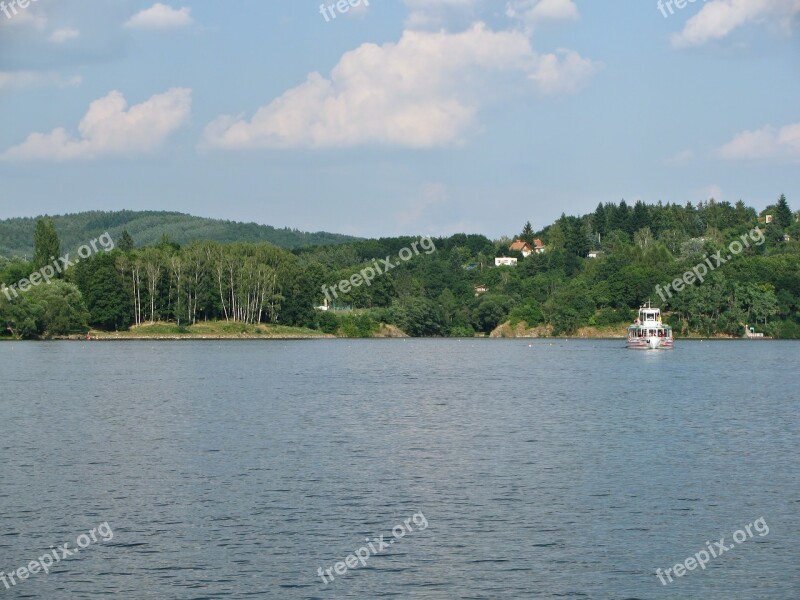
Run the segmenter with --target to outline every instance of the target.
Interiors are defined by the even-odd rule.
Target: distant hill
[[[354,241],[359,238],[324,232],[309,233],[287,228],[279,229],[266,225],[209,219],[176,212],[142,211],[94,211],[52,217],[61,241],[63,251],[69,252],[108,231],[116,241],[124,230],[128,230],[138,247],[158,243],[165,233],[173,243],[185,244],[195,240],[206,240],[224,243],[237,242],[268,242],[287,249],[295,249],[309,246],[342,244]],[[33,252],[33,236],[36,218],[15,218],[0,221],[0,256],[31,256]]]

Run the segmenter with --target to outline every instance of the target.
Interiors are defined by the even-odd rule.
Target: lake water
[[[299,340],[214,342],[69,342],[0,344],[0,462],[0,570],[8,573],[106,523],[114,539],[97,541],[7,589],[0,583],[0,598],[277,598],[356,598],[495,599],[563,598],[800,599],[800,342],[678,342],[674,352],[628,352],[621,341],[482,340]],[[394,543],[325,584],[319,574],[380,535]],[[730,550],[663,586],[657,575],[722,539]],[[732,534],[762,517],[770,531],[734,544]],[[401,540],[391,530],[413,516]]]

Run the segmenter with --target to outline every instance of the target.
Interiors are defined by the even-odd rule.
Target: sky
[[[659,202],[742,201],[761,210],[784,193],[795,211],[800,205],[800,0],[342,0],[224,0],[154,2],[133,0],[6,0],[0,3],[0,218],[118,209],[179,211],[201,216],[368,237],[481,233],[493,238],[518,233],[527,220],[538,230],[564,214],[592,212],[599,202]]]

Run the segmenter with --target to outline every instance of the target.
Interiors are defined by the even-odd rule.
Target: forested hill
[[[787,199],[781,195],[777,203],[759,212],[741,203],[707,201],[696,205],[606,203],[587,215],[562,217],[538,232],[527,222],[520,233],[496,241],[474,233],[433,239],[408,237],[361,240],[345,244],[304,247],[290,251],[267,243],[247,243],[247,235],[236,231],[236,243],[203,240],[180,244],[158,241],[165,232],[174,242],[199,237],[198,233],[154,226],[147,239],[124,218],[118,224],[98,217],[92,227],[70,230],[42,218],[36,226],[36,253],[29,260],[0,261],[0,337],[27,338],[84,333],[90,328],[111,331],[155,325],[174,327],[176,332],[209,321],[221,321],[226,327],[291,326],[348,336],[380,335],[385,325],[412,336],[551,335],[619,334],[635,318],[637,309],[650,299],[659,306],[678,336],[743,336],[746,330],[772,337],[800,339],[800,213],[794,215]],[[49,255],[99,236],[106,229],[116,236],[117,248],[82,259],[46,286],[33,282],[45,274]],[[170,222],[167,212],[149,216],[156,223]],[[124,226],[135,236],[135,245],[118,233]],[[230,224],[246,232],[250,226]]]
[[[183,244],[198,240],[224,243],[235,242],[267,242],[286,249],[294,249],[309,246],[342,244],[354,241],[358,238],[324,232],[309,233],[287,228],[281,229],[266,225],[209,219],[176,212],[144,211],[94,211],[52,217],[64,251],[70,251],[108,231],[114,239],[118,239],[123,230],[127,230],[138,247],[159,243],[165,233],[172,242]],[[36,218],[15,218],[0,221],[0,256],[31,256],[33,252],[33,236]]]

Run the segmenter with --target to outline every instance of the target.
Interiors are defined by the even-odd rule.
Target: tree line
[[[132,237],[123,231],[113,252],[97,254],[75,266],[49,285],[37,286],[11,302],[0,293],[0,322],[7,337],[39,337],[82,332],[88,329],[121,330],[157,322],[170,322],[181,328],[203,321],[299,326],[341,335],[368,336],[387,323],[412,336],[466,336],[489,333],[503,323],[541,328],[552,335],[576,333],[581,327],[601,328],[629,324],[639,306],[650,299],[661,305],[678,335],[742,334],[746,324],[775,337],[800,338],[800,229],[784,196],[760,214],[743,204],[709,201],[697,205],[605,203],[583,216],[563,216],[538,232],[528,222],[516,236],[493,240],[481,235],[460,234],[434,240],[438,251],[406,261],[366,286],[357,287],[337,299],[342,310],[318,310],[323,301],[322,287],[345,279],[376,260],[392,256],[415,240],[407,237],[373,239],[338,245],[285,250],[266,243],[195,241],[181,246],[164,236],[158,244],[137,248]],[[663,301],[655,295],[655,286],[669,281],[757,226],[765,233],[765,244],[749,247],[700,282]],[[36,270],[38,262],[59,252],[58,236],[52,223],[42,218],[35,228],[33,261],[0,260],[0,283],[11,285]],[[515,239],[543,241],[547,252],[525,256],[508,248]],[[518,258],[516,267],[494,267],[497,255]]]

